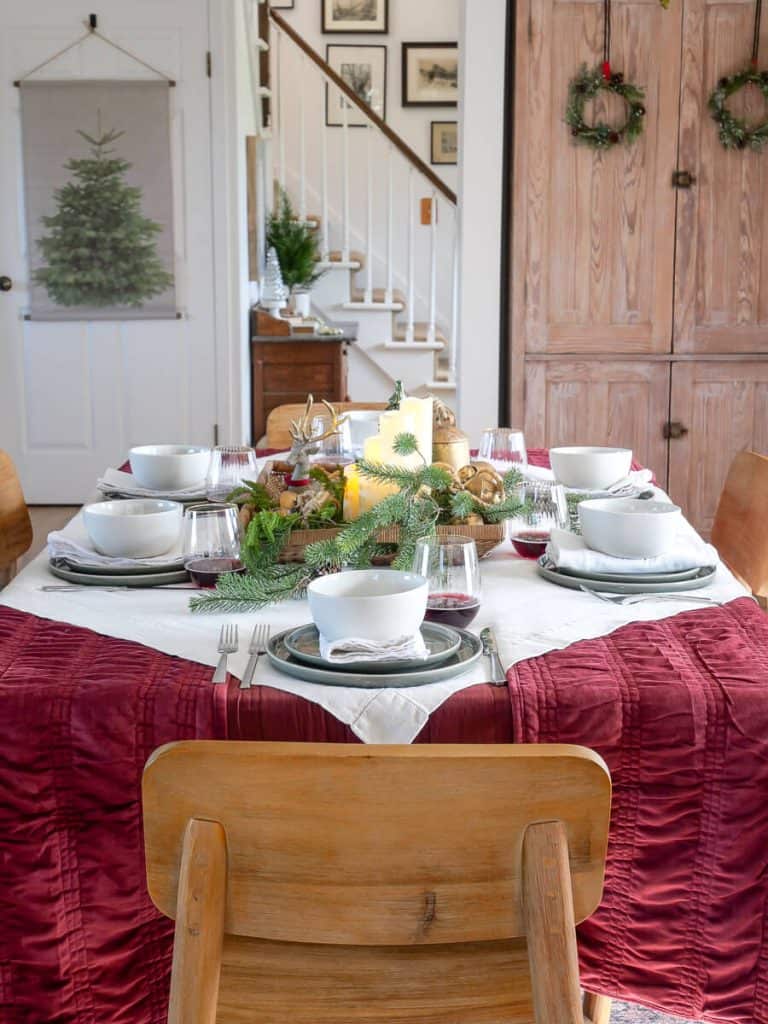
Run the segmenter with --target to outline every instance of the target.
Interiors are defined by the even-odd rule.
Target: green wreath
[[[749,84],[759,88],[764,98],[768,101],[768,71],[759,71],[752,66],[740,72],[720,79],[708,102],[708,106],[712,116],[718,126],[719,139],[725,148],[741,150],[748,148],[760,152],[768,141],[768,120],[749,128],[745,120],[734,115],[727,107],[727,101],[734,94]]]
[[[625,82],[622,73],[604,73],[602,64],[590,69],[584,64],[579,72],[570,82],[565,118],[575,140],[594,149],[607,149],[621,142],[632,143],[642,134],[645,112],[643,90],[632,84]],[[601,90],[616,94],[624,100],[627,107],[627,115],[625,123],[619,126],[612,126],[602,121],[590,126],[584,119],[584,108],[587,101],[594,98]]]

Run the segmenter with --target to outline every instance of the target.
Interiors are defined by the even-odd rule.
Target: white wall
[[[496,425],[499,394],[498,367],[499,361],[500,267],[502,192],[506,0],[463,0],[460,63],[460,80],[463,84],[460,116],[462,127],[460,138],[459,177],[461,244],[459,299],[458,413],[461,428],[476,442],[484,427]]]

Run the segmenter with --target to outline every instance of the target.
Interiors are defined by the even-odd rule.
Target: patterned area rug
[[[632,1004],[614,1001],[611,1008],[610,1024],[691,1024],[691,1022]]]

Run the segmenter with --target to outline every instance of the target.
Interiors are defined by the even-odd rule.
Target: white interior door
[[[24,211],[19,90],[10,84],[84,32],[84,5],[66,0],[0,0],[0,196],[0,274],[12,280],[10,291],[0,291],[0,444],[17,462],[28,503],[69,503],[82,501],[93,489],[96,478],[106,466],[119,464],[132,444],[168,441],[211,444],[216,413],[216,355],[212,229],[210,81],[206,73],[209,28],[207,0],[104,0],[98,6],[98,30],[176,81],[170,92],[176,296],[180,319],[155,320],[39,322],[26,320],[29,275]],[[35,79],[153,78],[150,71],[93,37],[45,67]]]

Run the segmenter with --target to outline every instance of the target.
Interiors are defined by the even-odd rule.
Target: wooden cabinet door
[[[683,47],[679,166],[697,176],[692,188],[678,192],[674,343],[675,352],[727,353],[766,352],[768,344],[768,163],[765,153],[726,150],[719,141],[717,127],[707,108],[708,98],[720,78],[745,68],[750,60],[755,0],[685,0]],[[753,123],[765,118],[765,103],[757,90],[750,87],[729,99],[729,109]],[[762,17],[761,68],[768,64],[768,18]]]
[[[569,83],[583,62],[593,67],[601,59],[603,4],[592,0],[518,0],[517,9],[513,230],[513,332],[521,352],[600,353],[615,355],[669,351],[672,309],[674,194],[670,177],[676,165],[682,3],[674,2],[666,13],[656,0],[613,0],[613,68],[645,90],[647,110],[644,131],[636,143],[598,152],[574,143],[564,119]],[[603,94],[586,108],[586,117],[622,124],[625,114],[623,100]]]
[[[667,478],[667,444],[662,432],[667,418],[669,398],[669,365],[664,362],[529,360],[526,372],[526,407],[525,432],[527,444],[532,447],[548,447],[560,445],[603,445],[632,448],[636,459],[653,470],[660,485],[665,487]]]
[[[685,436],[670,441],[670,493],[696,528],[708,536],[711,530],[719,496],[731,461],[736,453],[747,448],[768,454],[768,360],[762,361],[694,361],[674,364],[672,368],[671,419],[680,421],[687,430]]]

